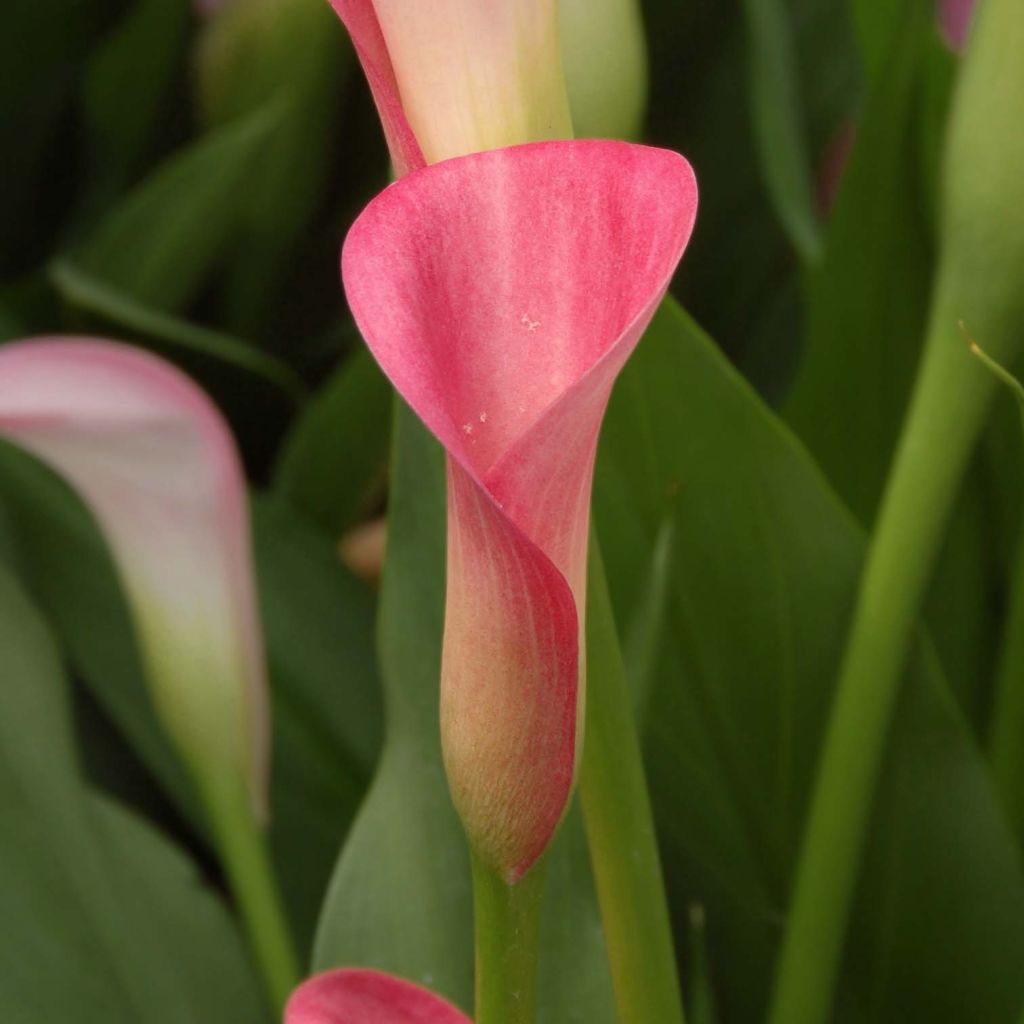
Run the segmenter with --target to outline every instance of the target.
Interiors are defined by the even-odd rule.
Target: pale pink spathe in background
[[[457,806],[476,851],[509,881],[520,877],[545,849],[567,804],[578,754],[583,695],[580,651],[592,467],[602,415],[616,376],[660,302],[693,227],[697,191],[690,166],[676,153],[613,142],[539,143],[482,153],[428,167],[396,183],[374,200],[352,228],[343,251],[343,278],[355,320],[384,371],[449,454],[448,589],[442,673],[442,733],[446,766]]]
[[[264,656],[254,588],[245,484],[237,452],[227,427],[214,405],[190,379],[162,360],[129,346],[96,339],[43,338],[8,344],[0,348],[0,435],[37,456],[66,480],[93,512],[108,542],[126,591],[158,715],[201,785],[244,788],[258,817],[266,817],[269,733]]]

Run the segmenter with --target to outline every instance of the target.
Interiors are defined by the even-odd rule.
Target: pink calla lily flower
[[[566,808],[580,749],[583,701],[582,636],[591,479],[598,432],[613,383],[661,300],[693,228],[697,197],[693,170],[679,154],[616,142],[548,142],[480,153],[428,167],[399,181],[374,200],[355,223],[342,250],[343,278],[352,312],[377,361],[448,453],[448,587],[441,689],[442,740],[453,797],[477,854],[510,883],[522,876],[544,851]]]
[[[571,137],[572,128],[559,39],[557,0],[443,0],[427,3],[416,0],[329,0],[349,32],[373,94],[382,122],[396,172],[399,177],[426,164],[481,150],[530,141]]]
[[[407,981],[377,971],[365,969],[337,969],[312,977],[296,989],[286,1007],[284,1024],[472,1024],[469,1018],[440,997]]]
[[[65,479],[91,509],[106,537],[126,591],[157,713],[209,802],[247,799],[258,819],[266,817],[269,720],[263,651],[251,564],[248,514],[243,473],[231,435],[215,406],[187,377],[160,359],[122,344],[92,339],[45,338],[0,346],[0,435],[39,458]]]

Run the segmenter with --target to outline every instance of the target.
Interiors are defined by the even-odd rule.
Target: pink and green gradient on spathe
[[[126,345],[100,339],[53,337],[10,343],[0,348],[0,436],[30,452],[66,480],[92,512],[105,537],[124,586],[157,714],[207,798],[247,799],[257,820],[266,816],[269,751],[269,721],[265,664],[252,569],[246,491],[240,460],[227,425],[211,401],[190,379],[161,359]]]

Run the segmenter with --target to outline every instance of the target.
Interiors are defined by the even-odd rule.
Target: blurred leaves
[[[806,142],[794,39],[789,15],[782,0],[744,0],[750,51],[750,100],[753,111],[753,127],[766,184],[779,216],[795,249],[806,262],[814,262],[821,252],[821,231],[815,208],[810,157]]]
[[[0,944],[0,1016],[10,1024],[34,1024],[41,1020],[66,1018],[70,1011],[83,1024],[140,1021],[174,1024],[190,1020],[230,1023],[270,1019],[257,1000],[258,984],[249,969],[239,938],[222,906],[196,875],[195,869],[166,840],[125,810],[91,794],[77,773],[63,679],[51,635],[6,570],[0,570],[0,647],[4,652],[4,684],[0,689],[0,802],[4,808],[5,837],[0,849],[0,914],[4,922]]]
[[[606,421],[596,483],[598,525],[621,621],[628,622],[659,525],[670,510],[675,523],[671,607],[649,718],[649,765],[669,875],[679,913],[696,901],[705,908],[715,974],[728,980],[719,990],[723,1020],[749,1020],[761,1015],[821,733],[862,555],[863,536],[806,454],[688,319],[669,303],[663,308],[622,376]],[[922,1012],[931,1022],[962,1022],[967,1012],[987,1021],[1009,1021],[1024,997],[1024,879],[1021,862],[993,797],[984,765],[933,664],[920,664],[908,678],[872,829],[839,1012],[858,1008],[870,1020],[900,1020]]]
[[[110,211],[72,258],[75,265],[96,278],[123,291],[142,304],[168,311],[180,310],[191,301],[232,238],[237,236],[246,199],[246,186],[268,140],[278,126],[283,108],[276,106],[259,111],[216,130],[173,156]]]
[[[275,489],[325,531],[338,537],[372,509],[383,493],[390,436],[391,387],[365,348],[361,346],[328,380],[321,390],[307,403],[293,425],[280,450],[274,478]]]

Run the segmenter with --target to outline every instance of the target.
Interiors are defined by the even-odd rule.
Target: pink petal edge
[[[130,595],[142,593],[159,604],[164,624],[185,647],[189,633],[202,626],[200,608],[225,616],[227,635],[209,643],[224,647],[212,657],[242,675],[249,790],[255,813],[265,819],[269,753],[269,717],[262,641],[252,573],[248,507],[243,473],[231,433],[215,405],[190,379],[165,361],[128,345],[95,338],[46,337],[9,343],[0,347],[0,435],[31,452],[64,477],[96,515]],[[208,649],[197,653],[204,660],[211,656]]]
[[[407,981],[378,971],[358,968],[332,970],[312,977],[296,988],[285,1009],[284,1024],[473,1024],[468,1017],[440,997]]]
[[[481,153],[433,165],[395,183],[372,202],[352,227],[342,253],[342,274],[351,309],[370,349],[395,386],[447,450],[449,461],[448,595],[442,674],[442,734],[453,797],[476,850],[510,882],[522,876],[542,853],[562,817],[573,782],[583,690],[580,658],[591,479],[598,432],[613,382],[658,306],[689,238],[696,213],[696,185],[690,165],[676,153],[617,142],[581,141],[538,143]]]
[[[348,31],[368,82],[380,117],[396,174],[400,177],[425,166],[425,160],[404,111],[395,74],[372,0],[330,0],[331,5]]]

